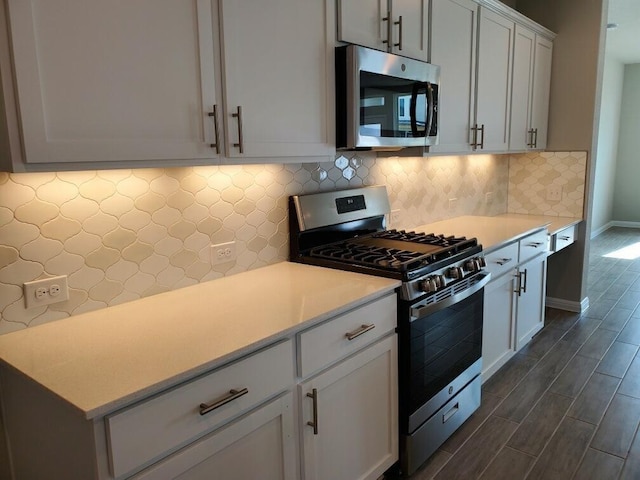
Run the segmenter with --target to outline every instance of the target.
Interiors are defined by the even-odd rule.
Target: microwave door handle
[[[412,92],[410,106],[411,128],[412,134],[414,138],[425,136],[428,131],[422,132],[418,131],[417,118],[417,100],[420,90],[425,89],[428,91],[430,84],[419,82],[413,83]],[[428,112],[429,105],[427,103],[426,107]],[[429,126],[426,123],[425,127]]]
[[[433,95],[433,88],[431,82],[426,82],[427,89],[427,93],[426,100],[427,104],[426,106],[428,114],[427,120],[427,124],[425,128],[425,137],[429,137],[431,133],[433,119],[435,111],[435,107]]]

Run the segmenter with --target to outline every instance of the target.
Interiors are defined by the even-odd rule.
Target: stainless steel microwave
[[[385,149],[390,150],[410,147],[436,145],[438,141],[438,100],[440,67],[416,60],[355,45],[336,47],[336,147],[343,150],[366,149]]]

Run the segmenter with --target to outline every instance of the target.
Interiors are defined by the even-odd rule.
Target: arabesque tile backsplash
[[[405,228],[459,215],[494,215],[507,212],[514,181],[524,175],[511,176],[509,170],[535,160],[522,156],[479,155],[466,157],[384,158],[359,153],[337,158],[334,164],[283,164],[16,174],[0,173],[0,334],[244,271],[288,259],[287,199],[289,195],[375,184],[387,185],[392,207],[402,212],[397,226]],[[68,275],[70,300],[51,305],[25,309],[22,286],[24,282],[56,275]],[[236,240],[237,261],[211,267],[209,245]],[[564,193],[575,195],[573,179],[566,179]],[[542,166],[557,159],[552,155],[542,161]],[[527,207],[519,196],[517,201],[519,210]],[[584,191],[584,174],[582,170],[582,183],[575,191]],[[551,173],[535,182],[544,182],[551,178]],[[455,206],[450,209],[450,198],[456,198]],[[568,167],[578,177],[578,168]],[[494,192],[487,203],[487,192]]]

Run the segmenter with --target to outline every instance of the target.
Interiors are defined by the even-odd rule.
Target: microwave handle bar
[[[426,127],[425,134],[428,138],[430,136],[433,122],[433,119],[435,111],[435,107],[433,95],[433,88],[431,83],[427,82],[427,104],[428,118]]]

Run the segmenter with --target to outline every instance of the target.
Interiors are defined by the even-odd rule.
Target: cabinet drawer
[[[555,234],[553,237],[552,251],[556,252],[570,245],[575,241],[576,233],[576,225],[573,225],[562,230]]]
[[[494,280],[503,274],[514,269],[518,263],[518,243],[513,243],[511,244],[485,255],[485,260],[487,265],[486,268],[492,275],[492,281]]]
[[[519,242],[519,262],[522,263],[540,254],[548,251],[548,233],[546,229],[544,229],[523,238]]]
[[[320,325],[298,334],[298,372],[300,377],[305,377],[338,360],[356,351],[363,346],[383,336],[396,327],[397,323],[397,310],[396,295],[393,294],[356,309]],[[348,338],[349,334],[352,339]]]
[[[294,380],[292,342],[288,340],[238,361],[111,416],[106,421],[112,471],[115,477],[130,473],[163,457],[168,453],[186,444],[224,422],[232,419],[269,398],[291,387]],[[220,401],[220,406],[205,414],[201,414],[201,404],[213,404]],[[231,397],[231,390],[237,391],[235,400],[223,403],[224,399]]]

